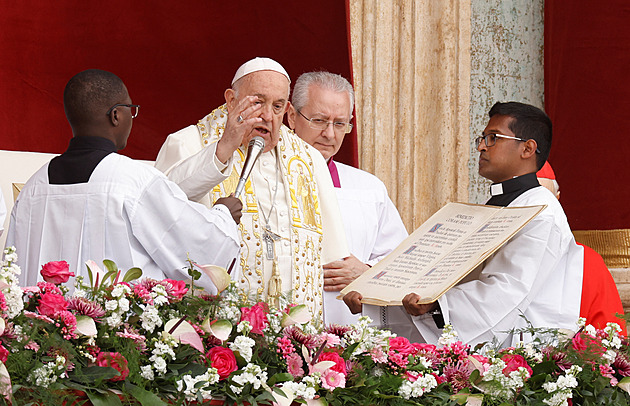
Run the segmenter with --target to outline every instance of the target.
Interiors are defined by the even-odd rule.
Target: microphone
[[[265,142],[263,138],[259,136],[255,136],[249,143],[247,153],[241,174],[237,185],[234,194],[237,199],[242,192],[244,188],[246,182],[253,168],[255,162],[264,148],[265,146]]]

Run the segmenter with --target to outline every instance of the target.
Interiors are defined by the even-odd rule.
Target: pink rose
[[[163,280],[169,284],[170,284],[171,288],[167,288],[167,292],[172,296],[179,300],[183,298],[183,296],[187,293],[188,289],[186,285],[185,281],[176,280],[168,279]]]
[[[572,340],[572,346],[577,352],[581,353],[588,352],[592,354],[600,355],[604,354],[606,350],[598,339],[585,332],[580,333],[575,335]]]
[[[219,375],[220,380],[226,379],[230,374],[237,369],[236,359],[233,352],[228,348],[223,347],[219,346],[215,346],[209,350],[206,356],[210,361],[210,366],[216,369]]]
[[[490,362],[488,358],[482,355],[476,354],[471,355],[471,356],[482,364],[486,365],[487,364]]]
[[[0,345],[0,361],[4,362],[5,364],[8,358],[9,352],[4,346]]]
[[[500,358],[506,363],[506,367],[502,371],[505,376],[509,376],[512,371],[516,371],[520,367],[524,367],[528,371],[530,376],[531,376],[533,372],[531,368],[527,363],[525,359],[521,355],[515,354],[505,354]]]
[[[435,353],[437,348],[436,345],[424,343],[412,343],[412,344],[415,348],[417,352],[428,353]]]
[[[59,284],[64,283],[68,281],[70,276],[75,276],[74,273],[69,270],[69,264],[65,261],[52,261],[42,266],[42,268],[40,272],[46,282],[55,284]]]
[[[409,340],[404,337],[395,337],[390,339],[390,350],[394,350],[406,357],[410,355],[415,355],[418,351],[416,347],[409,342]]]
[[[111,367],[118,371],[121,375],[110,378],[110,381],[120,381],[124,380],[128,377],[129,373],[128,363],[124,356],[117,352],[100,352],[97,357],[96,364],[101,367]]]
[[[338,354],[334,352],[324,352],[319,355],[317,362],[326,361],[332,361],[336,364],[329,369],[331,369],[344,375],[345,376],[347,374],[346,369],[346,363],[344,359]]]
[[[37,308],[40,314],[53,318],[54,318],[57,313],[68,310],[67,309],[68,304],[62,295],[58,294],[52,293],[47,292],[42,295],[39,302],[39,306]]]
[[[268,322],[267,317],[267,306],[264,302],[259,302],[250,308],[242,307],[241,310],[241,321],[248,321],[252,328],[252,332],[258,334],[263,334],[263,329],[267,326]]]

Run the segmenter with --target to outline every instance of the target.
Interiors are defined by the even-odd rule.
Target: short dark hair
[[[113,73],[96,69],[89,69],[81,72],[72,77],[66,85],[63,98],[66,116],[71,125],[92,120],[99,114],[104,115],[110,107],[120,101],[121,97],[125,94],[125,86],[121,79]]]
[[[496,115],[508,116],[512,118],[508,128],[519,138],[535,140],[540,153],[536,155],[537,170],[541,169],[548,157],[550,152],[552,139],[552,122],[545,112],[534,106],[527,104],[516,102],[498,102],[489,110],[489,117]]]

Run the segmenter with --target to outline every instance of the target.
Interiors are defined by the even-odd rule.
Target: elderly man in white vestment
[[[495,339],[507,346],[519,338],[508,333],[509,329],[526,327],[526,319],[535,327],[562,328],[575,330],[579,315],[582,284],[583,250],[575,242],[562,207],[552,193],[537,182],[536,173],[544,164],[550,152],[552,133],[551,121],[544,112],[533,106],[516,102],[496,103],[489,112],[490,119],[481,136],[476,139],[479,156],[479,174],[494,182],[490,188],[492,197],[486,204],[500,206],[520,206],[547,205],[545,209],[477,269],[435,302],[430,304],[417,304],[419,296],[413,293],[403,298],[403,305],[409,316],[407,320],[399,320],[398,324],[404,326],[413,323],[419,333],[427,342],[436,343],[441,333],[438,324],[451,323],[463,341],[473,345]],[[360,311],[360,294],[352,292],[343,298],[354,311]]]
[[[322,319],[323,264],[348,256],[347,245],[331,179],[321,154],[299,138],[281,122],[289,106],[290,79],[288,74],[280,64],[268,58],[255,58],[242,65],[237,71],[232,81],[232,86],[225,91],[226,104],[216,109],[197,123],[168,136],[157,157],[156,167],[164,172],[184,190],[190,199],[208,204],[223,196],[233,193],[242,169],[249,141],[256,135],[265,139],[265,146],[254,166],[241,198],[244,205],[241,227],[241,256],[235,278],[243,288],[274,305],[290,290],[292,301],[306,304],[316,318]]]
[[[73,133],[68,150],[45,165],[25,184],[13,208],[6,246],[15,245],[22,270],[20,283],[33,286],[38,279],[40,265],[50,261],[66,260],[76,275],[86,275],[85,261],[111,259],[123,270],[133,267],[141,267],[144,276],[159,279],[166,277],[179,280],[190,279],[185,270],[188,253],[198,263],[228,266],[239,253],[237,223],[240,216],[241,202],[234,198],[225,199],[211,209],[189,201],[184,193],[155,168],[115,153],[126,146],[139,106],[133,103],[123,82],[114,74],[100,70],[88,70],[75,75],[67,84],[64,93],[64,108]],[[197,284],[216,292],[209,277],[204,274]]]
[[[360,315],[353,315],[341,300],[337,300],[338,292],[366,270],[392,251],[408,234],[397,210],[388,195],[385,185],[376,176],[356,168],[334,161],[333,156],[339,151],[345,136],[352,128],[351,120],[354,103],[354,92],[351,84],[342,76],[328,72],[309,72],[301,75],[297,80],[294,87],[291,106],[287,114],[289,125],[298,136],[318,150],[327,162],[339,204],[351,255],[347,257],[324,265],[324,319],[327,324],[333,323],[345,325],[354,324]]]

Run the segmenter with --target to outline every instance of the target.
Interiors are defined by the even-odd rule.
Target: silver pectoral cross
[[[265,243],[266,251],[266,256],[269,261],[275,259],[275,241],[283,239],[279,235],[272,232],[269,227],[265,227],[263,233],[263,239]]]

